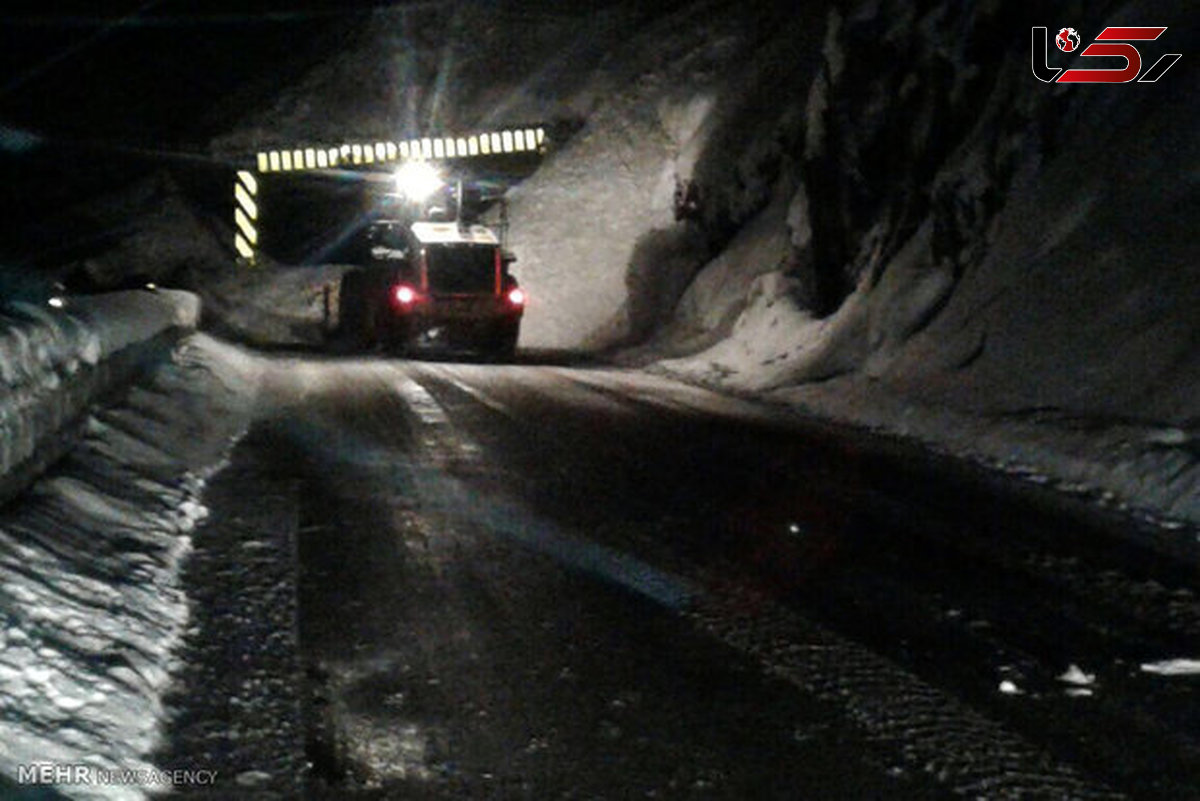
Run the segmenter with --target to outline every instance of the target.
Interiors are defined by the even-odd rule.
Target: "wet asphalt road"
[[[966,470],[952,470],[893,445],[837,432],[645,374],[598,368],[278,358],[267,374],[267,412],[252,439],[269,473],[298,487],[299,637],[306,677],[308,785],[312,798],[719,798],[723,799],[1200,797],[1200,736],[1195,677],[1154,677],[1139,668],[1143,662],[1198,653],[1200,618],[1195,571],[1142,545],[1151,533],[1073,522],[1054,507]]]

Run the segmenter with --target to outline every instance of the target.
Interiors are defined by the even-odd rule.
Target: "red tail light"
[[[523,307],[526,302],[526,294],[521,288],[513,288],[507,293],[507,302],[514,307]]]
[[[405,285],[398,285],[393,288],[392,296],[395,303],[402,308],[410,308],[415,304],[418,298],[416,290],[409,286]]]

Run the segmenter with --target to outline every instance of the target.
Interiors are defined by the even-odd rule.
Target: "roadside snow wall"
[[[159,421],[195,412],[179,396],[152,409],[154,417],[134,420],[115,411],[100,419],[91,415],[93,406],[127,388],[131,381],[166,362],[178,334],[196,327],[199,301],[187,292],[138,291],[66,298],[61,308],[14,301],[0,308],[0,606],[0,795],[16,794],[19,771],[36,763],[85,764],[108,769],[147,767],[139,759],[153,747],[162,715],[160,698],[168,679],[167,659],[187,617],[186,602],[177,589],[179,560],[189,546],[185,535],[202,510],[195,500],[202,482],[197,466],[176,476],[163,468],[168,454],[125,432],[131,430],[165,448]],[[140,790],[79,784],[62,788],[70,797],[143,798]],[[156,496],[148,511],[123,499],[138,494]],[[180,430],[196,425],[185,419],[178,421]]]
[[[192,335],[158,356],[120,402],[87,415],[78,443],[17,500],[0,508],[0,797],[56,797],[137,801],[171,790],[170,780],[153,769],[168,711],[164,698],[177,674],[176,656],[189,631],[190,612],[183,572],[195,526],[208,515],[203,496],[207,480],[224,462],[231,447],[250,425],[256,371],[237,352],[201,335]],[[106,311],[93,317],[94,342],[115,347],[130,335],[149,336],[171,324],[171,315],[147,312],[146,329],[130,328],[130,297],[105,299]],[[55,788],[21,786],[22,770],[37,765],[78,766],[75,781],[56,781]],[[138,782],[104,780],[100,770],[117,777],[138,777]],[[121,308],[122,324],[113,327],[111,314]],[[164,299],[162,313],[175,306]]]
[[[91,404],[116,389],[153,358],[162,355],[165,338],[178,331],[196,327],[199,313],[199,301],[190,294],[171,291],[139,291],[67,298],[63,309],[18,302],[0,308],[0,502],[14,496],[64,451]]]
[[[795,404],[820,414],[903,434],[1153,516],[1200,521],[1200,247],[1193,228],[1200,215],[1200,140],[1197,136],[1196,52],[1200,51],[1193,7],[1186,2],[1070,4],[1050,19],[1011,3],[885,2],[836,3],[825,21],[821,69],[813,81],[784,93],[779,102],[805,106],[804,141],[778,173],[773,203],[767,203],[688,287],[672,321],[639,357],[683,356],[659,365],[677,376]],[[1160,42],[1141,45],[1146,66],[1166,52],[1186,54],[1158,83],[1094,85],[1045,84],[1029,69],[1031,27],[1075,24],[1088,42],[1105,26],[1152,24],[1171,26]],[[1051,46],[1051,66],[1074,66]]]

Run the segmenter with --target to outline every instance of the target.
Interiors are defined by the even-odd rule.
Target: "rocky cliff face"
[[[788,223],[794,249],[774,286],[788,288],[768,303],[750,304],[732,334],[740,343],[709,354],[713,375],[738,375],[745,386],[777,386],[857,372],[937,400],[996,409],[1053,407],[1088,414],[1191,420],[1197,411],[1187,397],[1199,379],[1192,308],[1199,301],[1195,244],[1186,230],[1196,211],[1197,142],[1183,119],[1195,116],[1191,71],[1177,67],[1159,82],[1123,85],[1049,85],[1036,80],[1029,67],[1031,24],[1056,25],[997,3],[869,3],[839,7],[828,14],[821,70],[807,93],[805,143],[795,159],[799,188],[777,223]],[[1058,15],[1088,21],[1083,30],[1136,21],[1150,12],[1131,3]],[[798,317],[788,331],[763,338],[754,317],[779,313],[782,304]],[[1147,67],[1160,52],[1189,50],[1188,32],[1177,26],[1172,41],[1145,45]]]
[[[1047,85],[1035,79],[1028,66],[1030,24],[1055,25],[1013,13],[1005,4],[871,3],[831,14],[823,70],[810,92],[808,137],[802,171],[811,238],[811,262],[805,278],[814,314],[865,315],[857,356],[846,365],[912,389],[994,407],[1053,406],[1089,413],[1186,419],[1195,413],[1179,390],[1197,381],[1196,326],[1187,310],[1199,301],[1195,245],[1186,230],[1196,211],[1197,142],[1179,116],[1194,107],[1188,70],[1168,74],[1160,83],[1124,85]],[[1097,33],[1106,24],[1136,21],[1147,14],[1135,4],[1110,4],[1108,10],[1073,10]],[[1188,32],[1177,26],[1172,41],[1146,46],[1147,66],[1163,47],[1189,49]],[[807,378],[812,367],[798,363],[789,380]]]
[[[1200,332],[1194,310],[1200,300],[1200,252],[1189,229],[1198,210],[1195,70],[1186,57],[1157,83],[1043,84],[1030,69],[1030,28],[1075,25],[1088,42],[1107,25],[1144,25],[1151,17],[1171,26],[1161,41],[1141,45],[1146,69],[1163,53],[1198,51],[1185,4],[1116,3],[1055,9],[1053,20],[1014,11],[1005,3],[841,3],[828,14],[821,69],[807,92],[804,145],[780,176],[780,201],[766,208],[691,285],[670,324],[646,353],[691,354],[662,364],[667,370],[728,388],[762,392],[835,416],[920,436],[1003,463],[1037,464],[1078,486],[1105,486],[1186,517],[1197,514]],[[1050,48],[1051,67],[1068,66],[1073,58]],[[780,230],[791,238],[788,255],[780,257]]]

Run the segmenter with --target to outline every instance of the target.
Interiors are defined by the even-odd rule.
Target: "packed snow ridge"
[[[152,771],[147,759],[158,744],[164,717],[163,696],[171,679],[172,657],[187,629],[190,611],[181,584],[181,565],[191,548],[190,532],[207,514],[201,498],[205,482],[249,423],[256,374],[230,350],[202,336],[193,336],[156,367],[147,381],[131,390],[121,405],[90,415],[82,442],[23,498],[0,512],[0,774],[12,779],[38,764],[79,765],[107,771]],[[144,798],[148,787],[80,783],[57,788],[71,798]]]
[[[35,457],[48,440],[76,421],[115,378],[101,370],[106,361],[129,348],[136,348],[160,334],[176,329],[193,328],[199,323],[196,297],[178,291],[158,292],[127,292],[67,299],[56,297],[44,304],[16,301],[0,307],[0,477],[6,476]]]
[[[213,354],[194,344],[175,350],[173,361],[158,367],[147,386],[130,390],[122,407],[91,413],[92,406],[120,391],[137,372],[136,366],[160,358],[158,339],[195,328],[199,310],[196,296],[176,291],[138,291],[9,303],[0,310],[0,472],[7,496],[20,490],[44,467],[50,470],[18,501],[0,509],[0,775],[12,778],[36,764],[87,765],[100,770],[147,769],[141,758],[153,748],[163,715],[161,697],[169,678],[171,653],[187,622],[187,603],[178,586],[181,561],[191,546],[187,535],[205,512],[199,498],[206,474],[217,465],[239,418],[227,413],[231,397],[243,397],[229,360],[215,368]],[[79,784],[62,789],[67,795],[140,798],[140,790]],[[69,451],[51,466],[46,451]]]

